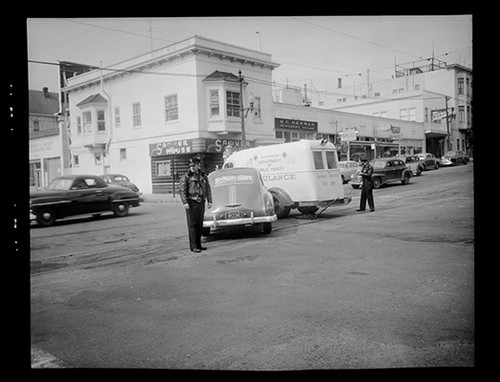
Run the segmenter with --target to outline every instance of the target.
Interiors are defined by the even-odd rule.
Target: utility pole
[[[246,139],[245,124],[244,115],[243,94],[243,82],[244,78],[242,74],[241,70],[238,71],[239,76],[239,80],[240,98],[240,106],[241,126],[242,145],[245,149],[246,145]]]
[[[447,137],[447,151],[449,151],[451,150],[450,143],[450,128],[449,123],[448,104],[448,99],[451,97],[445,96],[445,107],[446,119]]]

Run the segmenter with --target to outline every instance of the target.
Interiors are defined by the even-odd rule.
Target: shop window
[[[167,161],[157,161],[156,164],[156,175],[159,176],[171,176],[171,161],[169,160],[165,160]]]
[[[178,101],[177,94],[173,94],[175,95],[166,96],[165,99],[165,120],[166,122],[171,121],[178,120]]]

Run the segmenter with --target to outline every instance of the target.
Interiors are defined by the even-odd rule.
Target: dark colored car
[[[203,235],[206,236],[210,234],[211,229],[215,230],[222,227],[234,226],[245,227],[261,224],[264,232],[269,234],[272,230],[272,222],[277,221],[272,194],[268,191],[264,184],[259,172],[254,168],[244,168],[228,168],[210,173],[209,180],[212,192],[212,196],[213,202],[211,208],[205,211],[203,227]]]
[[[120,217],[128,215],[130,207],[135,207],[139,206],[139,198],[138,194],[125,187],[109,185],[100,177],[92,175],[70,175],[55,178],[51,182],[48,188],[43,191],[35,191],[30,194],[30,216],[31,220],[35,219],[41,226],[50,226],[57,220],[65,217],[86,214],[98,215],[109,210],[116,216]]]
[[[427,153],[419,153],[417,155],[424,168],[424,171],[432,168],[433,169],[437,169],[439,168],[441,164],[439,159],[434,156],[433,154]]]
[[[120,174],[105,174],[100,176],[106,183],[126,187],[139,194],[140,194],[138,187],[133,183],[130,180],[127,176]]]
[[[376,189],[385,184],[399,181],[404,185],[408,184],[410,179],[412,176],[412,170],[407,167],[401,159],[393,158],[380,158],[370,161],[370,164],[373,168],[372,181],[373,179],[373,187]],[[362,179],[360,173],[352,176],[350,183],[353,188],[359,188],[362,184]]]
[[[469,159],[469,158],[464,152],[460,151],[449,151],[447,152],[446,152],[441,161],[443,166],[455,165],[462,164],[467,164]]]

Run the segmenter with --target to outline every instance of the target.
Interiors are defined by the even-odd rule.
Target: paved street
[[[412,179],[409,185],[393,184],[374,191],[376,212],[356,212],[360,191],[345,185],[346,194],[354,196],[351,205],[328,209],[315,219],[295,213],[275,223],[271,234],[231,232],[206,238],[207,251],[193,253],[189,251],[184,211],[179,203],[144,203],[123,219],[104,214],[99,218],[85,217],[62,221],[49,228],[31,227],[31,326],[33,367],[214,369],[221,370],[287,370],[474,366],[474,225],[473,164],[430,171]]]

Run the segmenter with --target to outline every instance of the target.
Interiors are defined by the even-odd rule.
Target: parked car
[[[339,166],[342,182],[342,183],[346,183],[350,180],[351,176],[357,172],[359,168],[359,163],[354,161],[339,161],[338,164],[338,168]]]
[[[58,177],[52,180],[48,188],[43,191],[35,191],[30,194],[30,218],[37,221],[40,226],[50,226],[58,219],[76,215],[88,214],[99,215],[104,212],[111,211],[114,215],[119,217],[126,216],[129,212],[129,208],[139,206],[139,197],[136,193],[125,187],[113,185],[108,185],[103,179],[98,176],[90,175],[71,175]]]
[[[393,182],[401,181],[401,183],[405,185],[409,183],[409,181],[412,176],[412,170],[409,169],[401,159],[393,158],[380,158],[369,161],[374,170],[372,175],[373,187],[376,189],[385,184]],[[350,183],[353,188],[359,188],[362,184],[362,178],[359,170],[357,174],[353,175],[349,183]]]
[[[254,168],[240,168],[236,167],[215,171],[209,174],[208,178],[211,186],[213,202],[211,208],[205,211],[203,227],[203,235],[208,236],[211,231],[222,227],[235,226],[252,226],[256,224],[262,224],[264,233],[270,233],[272,230],[272,222],[277,221],[277,215],[275,214],[273,198],[271,194],[264,185],[260,172]]]
[[[441,160],[443,166],[448,166],[462,164],[467,164],[469,159],[469,158],[464,152],[460,151],[447,151]]]
[[[424,170],[434,169],[438,169],[440,167],[441,163],[440,159],[435,157],[433,154],[427,153],[418,153],[420,154],[416,154],[420,160],[423,166]]]
[[[413,175],[419,176],[423,173],[424,167],[419,158],[417,155],[402,155],[397,157],[397,159],[401,159],[406,165],[410,170],[412,170]]]
[[[106,183],[111,184],[122,186],[126,187],[139,194],[140,196],[139,188],[133,183],[130,180],[127,176],[120,174],[105,174],[100,176]]]

